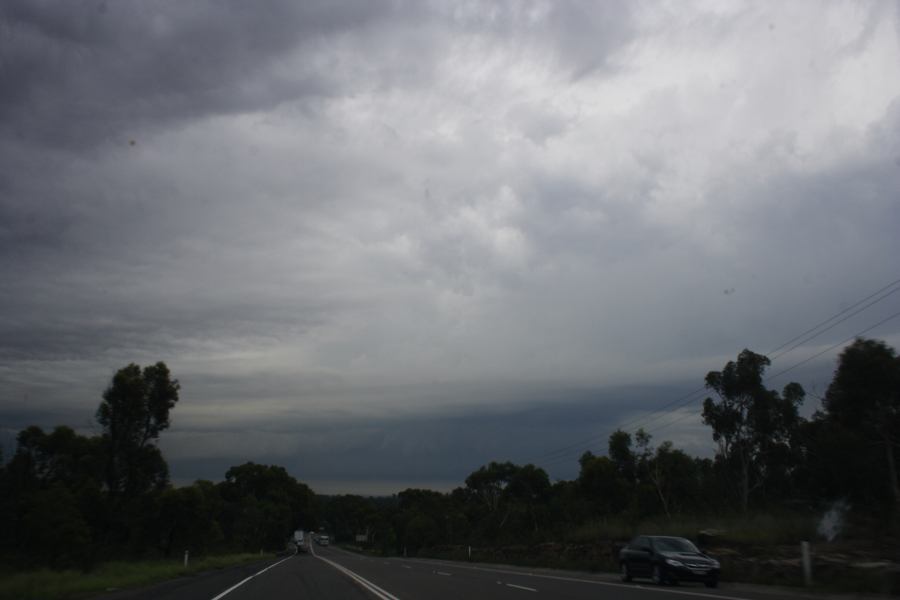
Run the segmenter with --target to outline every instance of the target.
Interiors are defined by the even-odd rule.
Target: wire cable
[[[882,292],[900,283],[899,278],[848,307],[822,322],[785,342],[779,346],[770,351],[767,356],[774,354],[783,348],[812,332],[848,311],[876,296]],[[893,293],[899,290],[895,290],[889,293]]]
[[[793,342],[798,343],[769,358],[773,361],[787,354],[832,329],[841,323],[886,299],[895,293],[900,292],[899,286],[838,320],[833,320],[900,283],[900,278],[855,303],[803,333],[780,345],[774,352],[784,348]],[[673,406],[677,409],[692,403],[697,398],[689,398],[685,396],[680,399],[669,403],[650,413],[619,426],[623,430],[627,428],[631,431],[635,430],[634,425],[639,423],[642,428],[664,417],[675,409],[670,411],[665,409]],[[707,387],[703,386],[694,391],[691,395],[704,391]],[[830,323],[827,327],[818,331],[822,326]],[[807,337],[812,332],[816,333]],[[658,416],[650,418],[654,414]]]
[[[822,334],[832,329],[841,323],[871,307],[872,306],[884,300],[895,293],[900,292],[900,286],[885,294],[881,297],[867,304],[855,311],[836,321],[824,329],[807,338],[804,338],[786,350],[770,357],[770,360],[774,360],[790,352],[800,346],[808,342]],[[845,309],[841,314],[849,309]]]
[[[793,337],[772,350],[769,354],[774,354],[772,360],[782,357],[856,315],[900,291],[900,278],[893,281],[798,335]],[[619,424],[616,429],[627,430],[633,432],[670,415],[679,409],[696,401],[696,396],[707,389],[704,385],[663,405],[648,413]],[[573,454],[589,450],[586,446],[602,439],[608,435],[599,434],[582,440],[544,453],[528,461],[537,464],[553,464],[567,459]],[[853,336],[784,370],[764,378],[765,381],[783,374],[806,363],[839,346],[899,316],[900,312]],[[663,424],[648,431],[650,433],[666,428],[695,414],[691,412],[668,423]],[[798,342],[786,350],[782,349],[794,343]]]
[[[817,353],[776,373],[769,375],[762,380],[766,382],[785,374],[839,347],[900,316],[900,311],[893,314],[873,325]],[[646,433],[652,433],[666,428],[684,420],[692,416],[697,416],[697,412],[692,412],[682,416],[649,431]]]

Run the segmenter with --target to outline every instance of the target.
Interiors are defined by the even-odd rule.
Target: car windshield
[[[689,540],[682,538],[664,537],[662,538],[654,538],[654,544],[659,551],[678,552],[698,552],[698,550]]]

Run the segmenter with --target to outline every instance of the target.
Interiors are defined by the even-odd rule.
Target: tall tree
[[[315,525],[314,508],[314,494],[309,487],[293,478],[283,467],[249,462],[242,465],[232,467],[225,473],[225,481],[220,484],[222,497],[225,502],[223,530],[228,541],[245,550],[256,550],[261,548],[283,549],[287,533],[299,528],[307,530]]]
[[[102,461],[96,438],[90,438],[79,435],[68,426],[58,426],[48,435],[40,427],[30,426],[19,433],[17,437],[17,449],[9,465],[10,473],[15,476],[18,488],[45,486],[55,483],[62,484],[72,490],[94,485],[99,486],[102,479]]]
[[[895,508],[900,510],[900,487],[896,454],[896,447],[900,441],[900,358],[893,349],[880,340],[858,339],[844,350],[839,359],[837,368],[824,400],[826,418],[848,430],[858,433],[880,446],[884,459],[883,485],[889,489]]]
[[[551,485],[546,471],[531,464],[527,464],[518,469],[510,479],[509,484],[504,493],[510,506],[509,511],[513,514],[518,516],[517,522],[520,527],[527,524],[535,534],[539,531],[541,520],[546,520],[546,507],[549,501],[551,490]]]
[[[465,481],[466,486],[474,496],[482,503],[485,512],[491,514],[498,511],[504,491],[518,468],[517,466],[510,462],[500,463],[494,461],[470,474]]]
[[[630,482],[634,481],[636,474],[635,470],[636,464],[636,458],[632,449],[632,438],[630,434],[620,429],[616,429],[610,436],[608,440],[608,456],[615,464],[623,478]]]
[[[91,527],[99,519],[94,519],[97,497],[101,498],[102,464],[95,438],[82,437],[69,427],[59,425],[48,435],[40,427],[31,426],[18,433],[16,451],[5,470],[6,485],[0,485],[0,506],[10,518],[0,533],[0,555],[10,550],[15,557],[11,562],[18,565],[87,566],[91,559]]]
[[[186,549],[196,554],[203,554],[222,541],[223,535],[218,520],[221,516],[221,507],[222,501],[214,485],[207,481],[197,481],[192,486],[166,489],[160,496],[160,502],[157,535],[161,552],[166,556],[180,552]]]
[[[160,487],[166,483],[168,476],[166,464],[155,445],[162,431],[170,426],[169,413],[178,400],[179,382],[171,378],[168,367],[162,362],[143,368],[133,363],[117,371],[103,395],[103,399],[96,413],[97,422],[103,427],[103,441],[107,457],[106,466],[106,484],[110,495],[133,496],[154,487]]]
[[[537,531],[544,508],[549,501],[551,486],[546,471],[531,464],[521,466],[508,462],[501,463],[492,462],[467,476],[465,494],[471,499],[474,509],[471,515],[479,526],[482,533],[489,539],[495,539],[501,536],[509,540],[520,540]]]
[[[695,496],[698,483],[696,464],[686,453],[679,449],[675,449],[671,441],[664,441],[656,450],[652,458],[648,459],[646,469],[648,478],[655,489],[664,513],[669,517],[674,513],[679,512],[681,508]]]
[[[430,490],[410,488],[398,493],[399,511],[394,520],[402,550],[415,553],[421,548],[435,545],[441,542],[448,543],[448,530],[444,525],[449,516],[450,497],[444,494]]]
[[[718,402],[709,397],[704,400],[703,421],[713,429],[713,439],[719,444],[719,455],[726,463],[735,467],[739,473],[738,489],[741,511],[748,511],[750,493],[765,482],[765,457],[775,449],[790,444],[799,424],[798,408],[804,397],[803,387],[793,382],[785,387],[783,396],[763,386],[763,375],[770,362],[767,357],[745,349],[739,354],[737,362],[729,361],[722,371],[710,371],[706,377],[706,387],[714,391],[718,397]]]
[[[616,464],[607,456],[595,456],[588,450],[579,459],[580,471],[576,481],[581,495],[587,499],[592,509],[595,513],[603,516],[623,511],[627,506],[633,490],[633,483],[625,479],[618,469]]]

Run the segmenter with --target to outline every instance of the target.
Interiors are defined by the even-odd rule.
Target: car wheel
[[[659,565],[654,565],[652,571],[651,577],[654,584],[658,585],[662,585],[665,583],[665,579]]]
[[[718,583],[717,579],[713,579],[705,582],[706,587],[711,588],[716,588],[718,584]]]
[[[627,563],[623,562],[621,564],[621,580],[626,583],[632,581],[632,577],[630,573],[628,568]]]

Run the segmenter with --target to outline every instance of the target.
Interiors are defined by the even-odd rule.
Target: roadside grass
[[[600,540],[612,540],[627,541],[638,533],[684,537],[697,541],[699,532],[713,530],[718,532],[718,537],[731,543],[751,545],[771,545],[799,543],[799,541],[816,539],[816,516],[806,513],[787,513],[709,517],[680,516],[671,518],[660,517],[640,520],[628,520],[620,517],[592,521],[570,531],[566,537],[567,541],[578,543],[591,543]]]
[[[0,600],[61,600],[86,597],[109,590],[139,587],[201,572],[257,561],[261,559],[260,554],[232,554],[234,555],[211,556],[192,560],[186,569],[181,561],[163,561],[111,562],[103,564],[86,573],[76,570],[57,571],[46,569],[16,573],[5,573],[0,579]]]

